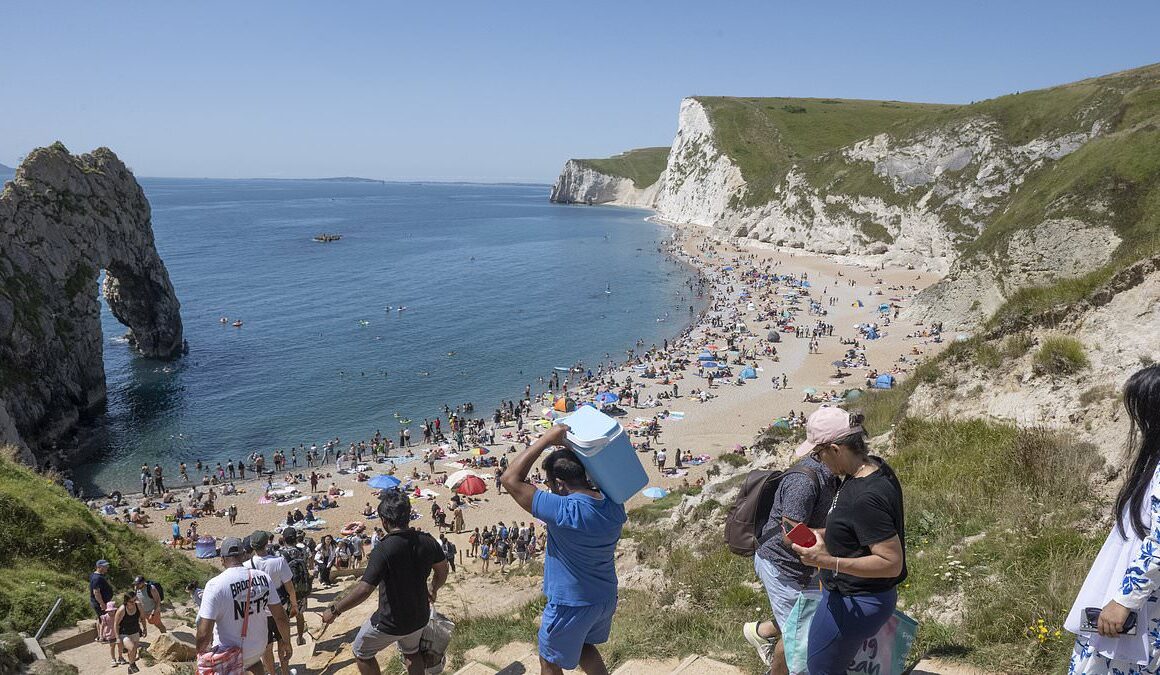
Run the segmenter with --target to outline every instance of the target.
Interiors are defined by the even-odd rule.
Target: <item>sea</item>
[[[509,185],[269,180],[141,179],[152,208],[156,244],[180,301],[189,354],[170,363],[140,357],[126,344],[125,330],[104,306],[102,314],[108,409],[87,435],[85,460],[72,468],[80,486],[89,491],[134,488],[142,463],[160,463],[173,481],[179,462],[218,462],[338,438],[344,443],[371,437],[377,430],[392,439],[409,419],[414,439],[423,420],[470,401],[477,416],[489,415],[501,400],[519,398],[528,384],[538,391],[554,368],[621,360],[641,340],[647,346],[678,335],[703,308],[689,287],[695,271],[661,252],[672,232],[640,210],[551,204],[546,185]],[[312,238],[321,233],[341,234],[339,241],[319,243]]]

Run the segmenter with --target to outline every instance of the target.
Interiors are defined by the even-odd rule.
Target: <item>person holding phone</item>
[[[806,590],[819,588],[819,569],[803,564],[791,547],[793,540],[811,546],[815,536],[810,528],[823,528],[836,488],[836,478],[828,467],[810,455],[813,445],[796,455],[801,458],[783,473],[774,492],[768,518],[759,538],[759,546],[754,556],[754,568],[767,594],[772,612],[772,620],[750,622],[743,625],[743,635],[770,669],[770,675],[790,675],[782,640],[777,639],[800,595]],[[849,424],[846,417],[835,428],[835,438],[843,436]],[[804,675],[796,672],[791,675]]]
[[[1160,365],[1152,365],[1133,374],[1124,385],[1123,402],[1130,421],[1126,477],[1115,501],[1116,521],[1093,565],[1064,624],[1064,628],[1077,635],[1067,672],[1074,674],[1099,675],[1114,673],[1160,673],[1160,646],[1151,636],[1160,630],[1160,612],[1155,608],[1160,596],[1160,435]]]
[[[832,501],[824,529],[814,530],[816,540],[811,547],[791,544],[804,564],[822,569],[823,594],[808,632],[808,672],[812,675],[843,675],[865,639],[873,637],[893,614],[897,600],[897,587],[907,576],[902,488],[896,475],[885,461],[869,454],[861,417],[835,407],[823,407],[811,414],[806,423],[807,439],[799,448],[799,452],[809,452],[843,480]]]

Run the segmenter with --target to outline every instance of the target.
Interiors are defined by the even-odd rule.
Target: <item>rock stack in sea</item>
[[[114,316],[129,328],[128,339],[143,356],[166,360],[180,356],[185,348],[178,301],[164,265],[155,247],[149,202],[130,170],[106,147],[75,157],[60,143],[30,152],[0,195],[0,441],[18,446],[23,460],[32,463],[48,459],[56,446],[66,450],[69,435],[87,414],[101,410],[106,394],[98,280],[102,271],[106,272],[101,290]]]

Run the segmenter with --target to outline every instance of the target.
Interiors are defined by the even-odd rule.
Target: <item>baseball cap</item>
[[[809,453],[817,446],[835,442],[852,435],[864,433],[863,426],[853,423],[850,413],[840,408],[827,406],[818,409],[806,419],[806,440],[797,447],[794,455],[801,457]]]
[[[141,575],[137,575],[134,580],[134,583],[137,584],[143,583],[146,581],[145,577]]]
[[[261,549],[266,547],[270,540],[270,536],[269,532],[262,530],[257,530],[251,534],[249,538],[250,544],[253,549]]]
[[[103,559],[96,561],[95,567],[109,567],[110,565],[109,561]]]
[[[229,537],[222,540],[220,554],[222,558],[231,557],[239,557],[243,555],[244,551],[243,543],[241,539],[236,537]]]

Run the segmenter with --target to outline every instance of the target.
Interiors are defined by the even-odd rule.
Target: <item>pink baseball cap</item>
[[[816,446],[831,443],[852,435],[864,433],[863,426],[853,423],[850,413],[838,407],[825,406],[818,409],[807,418],[806,425],[806,440],[796,448],[795,455],[801,457],[812,451]]]

